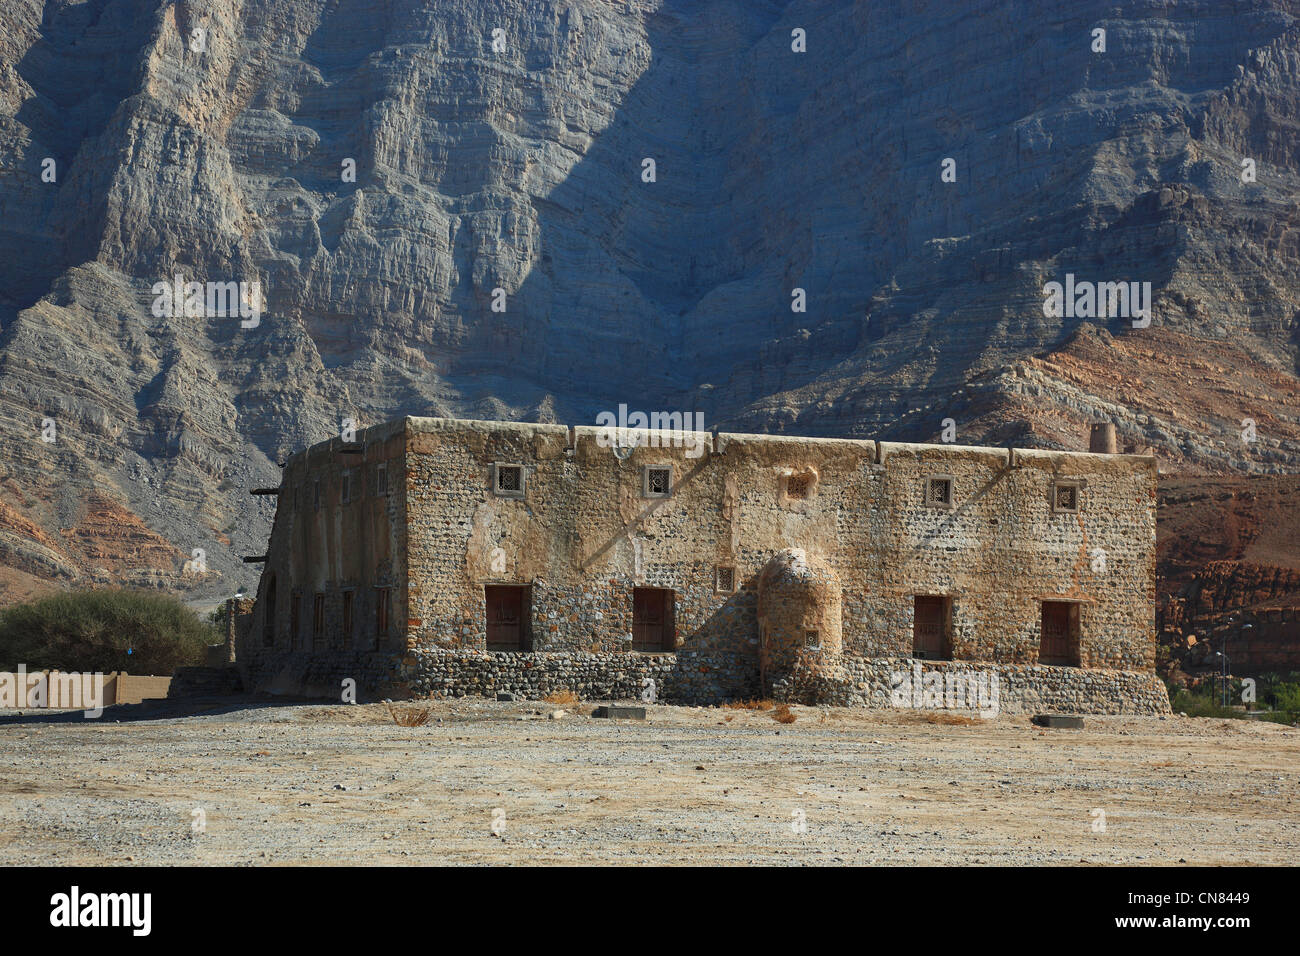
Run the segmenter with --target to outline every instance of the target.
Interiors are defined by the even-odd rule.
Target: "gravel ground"
[[[645,723],[594,719],[587,703],[551,720],[552,705],[463,700],[398,706],[431,710],[426,726],[398,727],[384,705],[339,706],[231,703],[189,717],[147,706],[111,710],[99,722],[53,715],[0,717],[0,857],[3,864],[390,864],[394,863],[1139,864],[1300,863],[1300,730],[1255,722],[1178,718],[1087,718],[1084,730],[1041,730],[1021,716],[985,721],[936,714],[793,708],[794,723],[777,723],[770,712],[656,706]]]

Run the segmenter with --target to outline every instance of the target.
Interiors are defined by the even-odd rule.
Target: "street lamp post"
[[[1212,656],[1220,660],[1220,673],[1221,689],[1220,698],[1222,707],[1227,708],[1227,657],[1225,653],[1221,651],[1215,651]]]
[[[1223,641],[1223,652],[1221,656],[1223,659],[1223,706],[1227,707],[1227,636]]]

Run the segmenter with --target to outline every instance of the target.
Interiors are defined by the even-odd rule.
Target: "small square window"
[[[717,566],[715,569],[715,585],[714,589],[716,593],[729,594],[735,592],[735,568],[730,566]]]
[[[522,498],[524,494],[526,477],[522,465],[496,463],[493,467],[493,491],[496,496]]]
[[[931,475],[925,479],[925,504],[930,507],[943,508],[951,508],[953,504],[953,482],[951,476],[941,475]]]
[[[786,497],[793,500],[807,499],[811,485],[811,476],[804,474],[797,474],[786,477]]]
[[[1052,512],[1057,513],[1076,513],[1080,510],[1081,496],[1081,483],[1072,481],[1057,481],[1052,484]]]
[[[388,495],[387,474],[387,468],[385,463],[379,463],[376,468],[375,495],[379,497]]]
[[[650,498],[665,498],[671,496],[672,488],[672,466],[646,466],[643,475],[643,496]]]
[[[815,630],[806,630],[804,637],[804,649],[810,651],[820,651],[821,648],[819,631]]]

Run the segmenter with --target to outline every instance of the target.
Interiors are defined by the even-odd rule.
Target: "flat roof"
[[[775,444],[837,446],[875,457],[878,449],[881,459],[892,454],[926,452],[1004,454],[1013,449],[1017,457],[1039,460],[1067,456],[1090,460],[1154,462],[1154,455],[1092,453],[1079,451],[944,443],[925,443],[864,439],[718,431],[717,435],[725,442]],[[591,424],[576,425],[416,416],[403,416],[358,430],[355,444],[363,445],[393,437],[405,427],[414,432],[465,431],[482,433],[497,432],[542,433],[566,436],[572,426],[576,436],[592,436],[610,427]],[[694,435],[711,440],[715,432],[705,431],[641,428],[626,428],[629,433]],[[309,446],[291,455],[289,461],[336,445],[341,452],[348,445],[337,436]]]
[[[927,443],[833,437],[819,437],[764,433],[749,433],[718,431],[719,436],[729,441],[801,444],[839,445],[874,451],[878,445],[882,451],[910,452],[927,450],[1007,453],[1008,446],[963,445],[951,443]],[[414,416],[405,416],[414,431],[468,430],[481,432],[511,430],[565,434],[570,426],[566,424],[556,424]],[[1121,459],[1150,460],[1152,455],[1094,453],[1079,451],[1015,447],[1016,454],[1035,457],[1068,455],[1111,460]],[[593,435],[611,426],[585,424],[572,426],[578,435]],[[654,434],[672,433],[673,429],[627,428],[627,432]],[[712,436],[714,432],[683,429],[676,434],[706,435]]]

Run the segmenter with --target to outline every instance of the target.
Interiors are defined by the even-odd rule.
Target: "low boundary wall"
[[[345,680],[353,680],[360,697],[451,698],[509,693],[535,701],[562,689],[588,700],[653,700],[666,703],[709,705],[763,697],[756,657],[714,651],[649,654],[560,652],[510,653],[424,649],[402,655],[350,652],[306,655],[274,652],[246,662],[252,690],[340,700]],[[1009,713],[1167,714],[1171,711],[1164,683],[1152,672],[959,661],[920,661],[915,659],[843,657],[796,669],[773,685],[770,696],[776,701],[865,708],[988,709]]]
[[[99,706],[140,703],[145,699],[167,698],[172,677],[128,674],[124,671],[101,674],[56,671],[0,672],[0,706],[26,708],[71,709],[89,709],[97,696]],[[98,690],[93,686],[92,681],[101,681]]]

